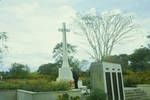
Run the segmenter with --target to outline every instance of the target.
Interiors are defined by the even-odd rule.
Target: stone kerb
[[[126,87],[125,90],[125,94],[126,100],[150,100],[145,92],[139,88],[135,87],[136,88],[130,87]]]
[[[33,95],[37,93],[29,91],[21,90],[17,90],[17,100],[33,100]]]
[[[0,100],[16,100],[17,98],[17,91],[15,90],[0,90]]]
[[[137,86],[137,87],[144,91],[145,92],[146,92],[150,99],[150,84],[140,84],[138,85]]]
[[[81,97],[81,91],[80,90],[72,91],[73,90],[67,91],[58,91],[44,92],[35,92],[20,90],[16,91],[18,92],[17,95],[17,100],[57,100],[59,95],[61,95],[65,93],[69,94],[69,95],[74,97],[77,96]]]

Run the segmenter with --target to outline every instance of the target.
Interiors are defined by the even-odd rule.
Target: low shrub
[[[150,72],[134,72],[131,71],[127,72],[124,76],[124,82],[126,87],[136,86],[138,84],[150,84],[150,79],[149,75],[150,77]]]
[[[72,100],[80,100],[80,97],[78,96],[74,97],[69,98]]]
[[[53,91],[60,91],[69,90],[71,88],[70,83],[63,81],[58,81],[60,82],[55,81],[53,82],[51,82],[50,85],[50,90]]]
[[[96,89],[92,91],[90,95],[90,96],[87,97],[87,100],[106,100],[106,95],[102,90]]]
[[[34,72],[36,73],[30,73],[28,77],[26,78],[31,80],[32,79],[38,79],[36,80],[40,79],[44,79],[50,81],[54,81],[55,80],[53,76],[48,75],[44,75]]]
[[[87,86],[87,88],[91,88],[90,81],[90,77],[86,77],[81,79],[83,83],[83,85]]]
[[[69,95],[66,93],[65,93],[61,95],[58,95],[58,99],[56,100],[69,100]]]
[[[13,90],[21,87],[20,86],[19,84],[14,84],[2,81],[0,81],[0,90]]]
[[[63,91],[68,90],[70,89],[70,85],[69,83],[64,81],[56,82],[57,81],[53,82],[43,79],[25,80],[27,79],[23,80],[18,79],[16,80],[11,80],[13,79],[10,80],[0,81],[0,89],[7,90],[13,89],[13,90],[17,89],[21,89],[30,91],[39,92],[54,91]]]
[[[71,96],[67,93],[65,93],[61,95],[58,95],[58,99],[56,100],[80,100],[80,97],[78,96],[74,96],[76,97]]]
[[[44,79],[39,79],[37,80],[28,80],[23,84],[21,84],[21,89],[28,90],[29,91],[33,91],[37,92],[41,91],[45,92],[43,91],[49,91],[50,84],[51,83]]]

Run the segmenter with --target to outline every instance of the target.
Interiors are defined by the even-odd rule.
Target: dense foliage
[[[38,79],[31,79],[33,80],[26,79],[22,80],[20,79],[16,80],[12,79],[14,80],[10,79],[12,80],[0,81],[0,89],[3,90],[7,90],[14,89],[12,90],[17,89],[23,89],[25,90],[38,92],[41,91],[62,91],[69,90],[71,86],[70,85],[68,82],[62,81],[59,82],[49,81],[45,79],[40,79],[36,80]]]
[[[40,74],[45,75],[49,75],[50,76],[52,80],[56,80],[56,79],[58,75],[58,69],[57,64],[47,63],[49,64],[44,64],[40,66],[37,72]]]
[[[124,72],[128,70],[130,70],[136,72],[148,71],[149,70],[150,72],[150,49],[145,47],[143,48],[142,48],[135,50],[135,52],[129,55],[125,54],[116,55],[112,56],[105,57],[104,61],[108,61],[109,62],[121,64],[123,71]]]
[[[124,76],[124,82],[125,86],[129,87],[134,86],[136,86],[138,84],[150,84],[150,76],[149,78],[150,74],[150,71],[136,72],[131,71],[127,71],[126,75],[125,73]]]
[[[57,44],[56,45],[53,50],[53,57],[55,60],[56,61],[60,60],[61,58],[62,60],[63,54],[63,43],[61,42]],[[76,46],[72,45],[67,43],[67,50],[68,56],[72,56],[72,54],[76,52]]]
[[[87,97],[87,100],[105,100],[106,98],[106,94],[101,90],[96,89],[92,91],[89,97]]]
[[[145,47],[143,48],[137,49],[134,53],[130,55],[131,67],[133,71],[141,71],[150,70],[150,49]]]
[[[21,64],[17,63],[14,63],[8,72],[0,72],[0,76],[1,74],[3,77],[3,78],[0,82],[0,89],[22,89],[34,91],[51,91],[62,90],[66,90],[70,88],[69,84],[67,84],[64,82],[59,82],[61,83],[55,82],[54,82],[56,79],[58,75],[58,67],[57,63],[52,63],[44,64],[40,66],[37,72],[32,72],[31,74],[29,67],[26,65]],[[150,49],[148,48],[142,48],[138,49],[133,53],[129,55],[125,54],[116,55],[107,57],[104,60],[104,61],[121,64],[123,70],[123,74],[125,86],[135,86],[138,84],[150,84]],[[72,69],[74,79],[79,80],[80,78],[83,82],[83,85],[86,85],[89,89],[90,87],[90,81],[89,76],[90,78],[89,70],[85,71],[81,71],[78,67],[73,67],[73,71]]]
[[[26,78],[29,74],[30,70],[28,66],[26,65],[21,64],[17,63],[13,63],[15,64],[12,64],[8,74],[8,77],[15,78]]]

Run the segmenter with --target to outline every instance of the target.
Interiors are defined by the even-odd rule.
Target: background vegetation
[[[10,70],[7,72],[0,72],[0,74],[1,76],[2,74],[3,78],[0,82],[0,89],[22,89],[34,91],[50,91],[63,90],[67,90],[72,87],[71,86],[65,82],[54,82],[56,79],[58,75],[58,71],[59,65],[56,64],[58,63],[51,63],[40,65],[38,70],[36,71],[38,72],[30,72],[28,65],[18,64],[20,63],[14,63],[13,65],[12,63]],[[104,61],[121,64],[123,71],[124,80],[125,86],[135,86],[138,84],[150,84],[150,49],[145,47],[135,50],[135,52],[129,55],[125,54],[116,55],[105,57]],[[88,86],[89,89],[90,87],[89,70],[83,71],[79,69],[81,68],[75,67],[75,69],[74,68],[75,73],[74,73],[78,78],[82,80],[84,85]],[[79,70],[75,70],[77,68]]]
[[[9,71],[5,72],[0,72],[0,89],[5,89],[3,90],[12,89],[23,89],[33,91],[50,91],[67,90],[71,88],[73,86],[69,83],[63,82],[55,82],[57,77],[58,77],[58,68],[60,68],[62,64],[62,60],[63,56],[62,51],[62,43],[58,43],[54,48],[53,53],[53,57],[55,61],[54,63],[43,64],[39,66],[39,69],[35,72],[30,72],[30,69],[28,65],[26,65],[18,63],[13,63],[10,68]],[[105,56],[102,60],[104,61],[121,64],[123,71],[124,80],[125,86],[135,86],[138,84],[150,84],[150,46],[146,47],[143,47],[136,50],[131,54],[130,55],[126,54],[115,55],[109,56]],[[76,51],[76,46],[70,45],[72,44],[67,44],[68,48],[69,64],[70,64],[72,68],[73,76],[75,82],[75,86],[77,89],[77,83],[80,78],[83,82],[83,85],[86,85],[89,89],[90,87],[89,70],[83,71],[80,69],[79,64],[80,63],[78,59],[74,58],[74,54]],[[4,53],[5,50],[6,52],[7,47],[5,41],[6,43],[7,37],[6,32],[1,32],[0,35],[0,40],[3,41],[3,50],[1,47],[0,52],[0,54]],[[2,63],[2,60],[3,56],[0,56],[0,63]]]

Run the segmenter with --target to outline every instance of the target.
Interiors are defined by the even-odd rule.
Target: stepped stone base
[[[62,81],[60,80],[67,81],[73,81],[73,77],[72,72],[70,67],[61,67],[63,68],[59,68],[59,75],[57,79],[57,81]]]

